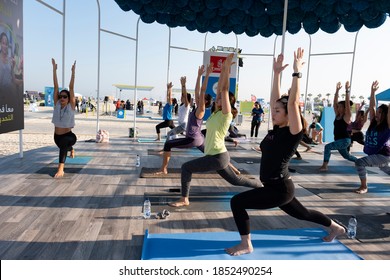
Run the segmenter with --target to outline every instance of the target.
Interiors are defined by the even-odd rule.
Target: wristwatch
[[[302,77],[302,73],[300,72],[296,72],[292,74],[292,78],[293,77],[301,78]]]

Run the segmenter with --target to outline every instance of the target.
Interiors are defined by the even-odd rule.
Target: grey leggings
[[[336,140],[333,142],[326,144],[324,150],[324,162],[329,162],[331,155],[331,150],[338,150],[342,157],[350,161],[355,162],[357,158],[351,155],[348,151],[348,147],[349,147],[351,143],[351,139],[349,138],[344,138],[342,139]]]
[[[250,187],[253,188],[258,188],[263,186],[260,181],[256,179],[250,179],[243,176],[237,176],[234,172],[229,166],[230,157],[228,151],[220,154],[214,155],[209,155],[189,161],[183,164],[181,170],[181,189],[182,197],[188,197],[190,190],[190,184],[192,177],[192,173],[200,173],[210,171],[215,171],[231,184],[233,185]]]
[[[355,161],[355,165],[360,179],[365,179],[367,175],[367,171],[366,168],[367,166],[372,167],[379,167],[380,169],[388,174],[390,174],[390,156],[386,156],[378,154],[372,154],[374,155],[370,155],[360,158]]]

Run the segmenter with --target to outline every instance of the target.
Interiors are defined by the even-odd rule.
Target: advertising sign
[[[217,88],[220,72],[221,74],[222,65],[226,58],[230,53],[220,52],[204,52],[203,64],[207,67],[211,63],[213,63],[213,71],[210,75],[206,91],[206,93],[211,95],[215,99],[217,92]],[[233,59],[234,64],[231,68],[229,84],[229,90],[237,96],[236,88],[237,72],[237,55]],[[201,79],[204,80],[204,75]]]
[[[0,3],[0,133],[8,132],[23,129],[24,127],[24,109],[23,94],[24,90],[23,77],[23,0],[2,0]]]

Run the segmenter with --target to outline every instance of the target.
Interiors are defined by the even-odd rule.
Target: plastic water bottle
[[[136,157],[136,167],[140,167],[140,163],[141,165],[140,161],[140,157],[138,154]]]
[[[357,227],[357,220],[355,216],[352,216],[349,220],[348,226],[348,230],[347,233],[349,238],[354,238],[356,237]]]
[[[149,219],[151,216],[151,204],[149,199],[148,198],[144,201],[143,208],[143,213],[144,219]]]

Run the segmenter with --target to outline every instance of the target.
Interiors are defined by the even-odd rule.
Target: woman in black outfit
[[[294,184],[290,176],[288,169],[289,161],[294,154],[303,136],[302,116],[299,109],[300,88],[299,83],[300,74],[303,64],[303,51],[300,47],[294,54],[294,63],[293,67],[294,71],[290,95],[281,97],[280,90],[280,74],[288,65],[283,65],[283,56],[281,53],[274,62],[274,77],[273,86],[270,103],[272,111],[273,130],[268,133],[261,143],[262,156],[260,170],[260,179],[263,183],[264,187],[251,190],[235,195],[231,200],[231,207],[235,221],[242,241],[236,246],[226,249],[227,253],[234,256],[250,253],[254,250],[251,241],[249,216],[246,209],[266,209],[278,207],[288,214],[298,219],[305,220],[317,223],[329,228],[330,232],[323,240],[329,242],[338,236],[346,232],[344,227],[318,211],[306,209],[294,196]]]

